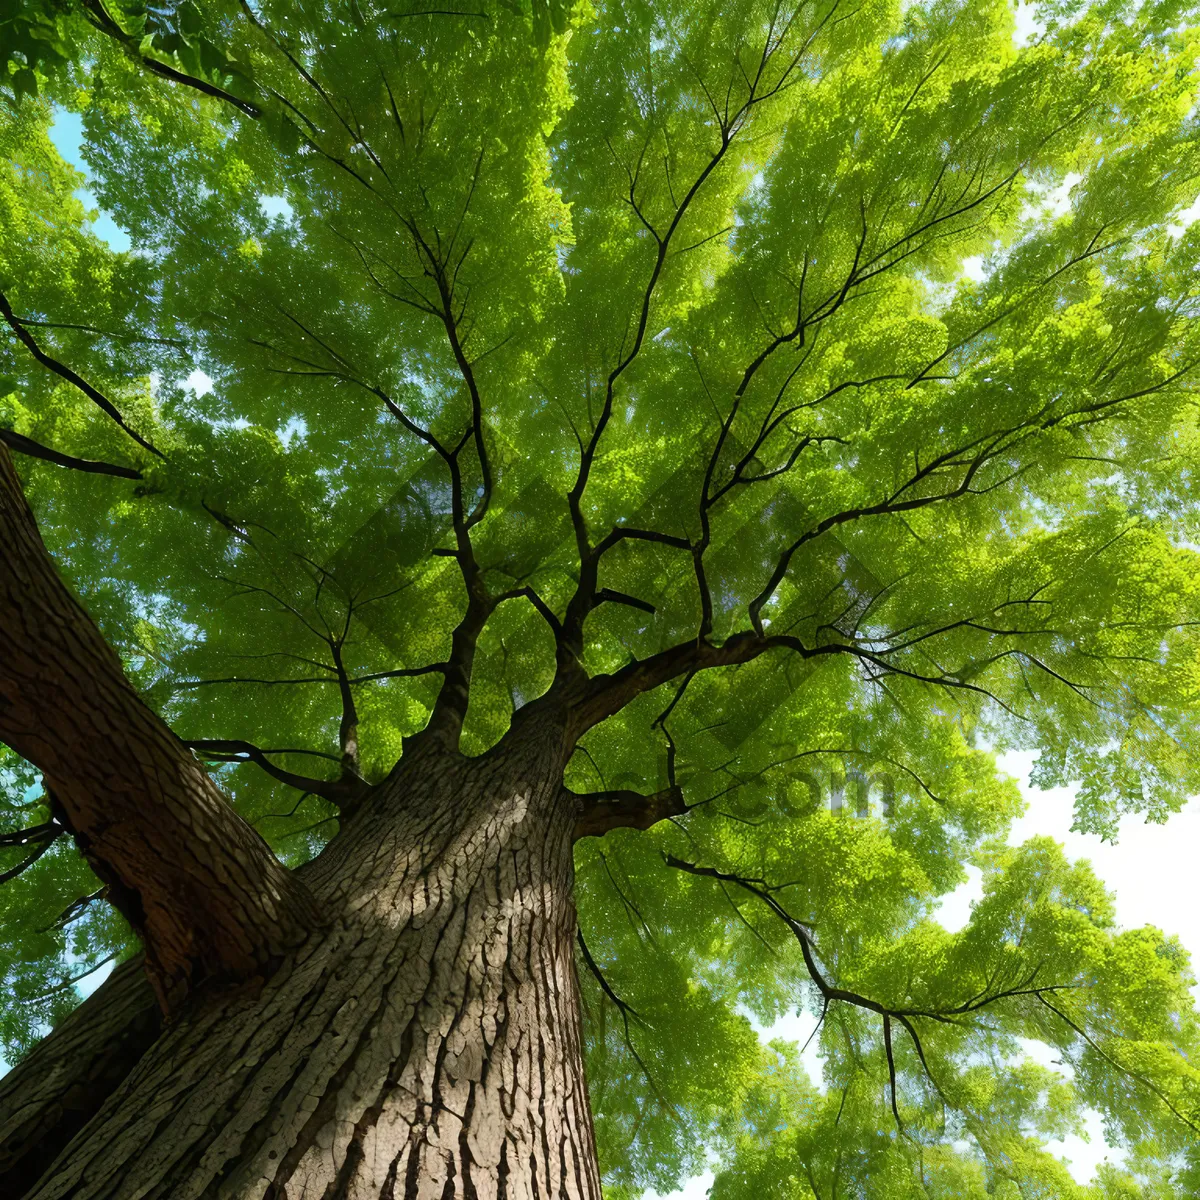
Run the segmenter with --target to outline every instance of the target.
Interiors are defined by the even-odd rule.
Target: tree
[[[1038,782],[1078,784],[1080,827],[1111,835],[1124,812],[1162,820],[1200,786],[1195,386],[1200,235],[1173,222],[1198,191],[1196,35],[1186,5],[1046,3],[1034,38],[1018,46],[1007,4],[744,0],[445,8],[232,1],[45,3],[7,12],[0,259],[0,711],[6,1047],[18,1064],[0,1083],[0,1192],[33,1197],[600,1197],[668,1187],[719,1153],[718,1200],[765,1195],[1171,1197],[1200,1187],[1200,1048],[1186,951],[1155,929],[1122,931],[1097,879],[1048,840],[1005,846],[1020,795],[996,767],[997,750],[1036,749]],[[100,240],[47,131],[62,110],[81,112],[94,193],[132,239],[124,253]],[[1130,1156],[1082,1188],[1044,1147],[1089,1105]],[[750,1026],[800,1005],[821,1015],[822,1090],[786,1043],[761,1047]],[[968,861],[985,869],[985,895],[959,933],[935,920]],[[77,1009],[74,980],[114,958],[122,965]],[[1023,1056],[1037,1042],[1065,1071]]]

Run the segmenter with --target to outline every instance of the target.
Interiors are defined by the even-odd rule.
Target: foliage
[[[4,834],[47,824],[51,813],[28,765],[0,747],[0,878],[20,874],[18,886],[0,886],[0,913],[7,938],[0,950],[0,983],[6,1000],[0,1012],[0,1034],[5,1056],[11,1064],[24,1054],[44,1032],[79,1003],[73,984],[125,950],[131,941],[127,926],[109,905],[99,903],[101,887],[77,852],[60,838],[39,837],[14,846],[5,841]]]
[[[613,1197],[667,1189],[718,1155],[714,1200],[789,1195],[1159,1197],[1200,1189],[1200,1049],[1186,952],[1158,930],[1122,930],[1096,877],[1047,841],[1004,845],[1020,799],[992,752],[1036,748],[1038,782],[1079,786],[1078,827],[1111,836],[1124,812],[1162,821],[1200,786],[1195,370],[1200,361],[1200,228],[1174,224],[1198,190],[1194,12],[1180,3],[1045,4],[1040,35],[1019,47],[1006,3],[632,0],[448,12],[348,3],[31,4],[6,6],[0,237],[0,434],[16,449],[44,538],[144,694],[217,771],[238,809],[289,863],[309,858],[337,829],[331,794],[279,778],[381,780],[429,718],[475,576],[484,598],[462,748],[482,753],[569,660],[625,689],[586,735],[567,772],[575,791],[682,787],[686,815],[576,846],[589,1077],[602,1163]],[[85,866],[58,841],[0,892],[10,938],[0,1025],[11,1056],[70,1001],[52,983],[129,945],[101,903]],[[1083,1187],[1043,1148],[1095,1107],[1129,1161]],[[800,1007],[821,1014],[822,1081],[809,1080],[793,1047],[760,1045],[751,1028]],[[51,819],[24,764],[3,759],[5,834]],[[971,861],[985,869],[986,895],[959,933],[938,926],[935,908]],[[89,178],[61,160],[47,132],[59,111],[82,113]],[[98,239],[76,190],[86,183],[133,241],[123,254]],[[0,871],[24,862],[25,843],[1,850]],[[1061,1070],[1027,1056],[1039,1042]]]

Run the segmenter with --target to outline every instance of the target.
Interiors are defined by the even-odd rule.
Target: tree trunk
[[[165,1199],[280,1200],[490,1197],[599,1200],[600,1190],[581,1054],[571,851],[575,805],[562,788],[562,721],[526,711],[498,748],[469,760],[426,743],[411,752],[336,840],[300,874],[328,919],[257,991],[198,992],[28,1194],[35,1200]]]

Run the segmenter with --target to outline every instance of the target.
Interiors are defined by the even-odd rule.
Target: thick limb
[[[43,544],[7,450],[0,446],[0,623],[4,648],[0,660],[0,738],[43,772],[56,801],[57,813],[146,945],[147,968],[164,1010],[178,1005],[197,981],[209,977],[262,975],[287,947],[300,941],[318,917],[305,890],[252,828],[239,818],[208,774],[156,714],[144,705],[124,675],[118,658],[59,576]]]

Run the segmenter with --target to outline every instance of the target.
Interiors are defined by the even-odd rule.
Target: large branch
[[[595,676],[567,693],[570,710],[569,740],[572,745],[589,729],[617,713],[638,696],[683,675],[712,668],[746,663],[772,648],[785,647],[807,656],[843,651],[846,647],[832,646],[805,648],[795,638],[776,636],[762,637],[748,630],[734,635],[719,646],[694,640],[680,644],[641,660],[635,660],[616,672]]]
[[[143,480],[142,473],[134,469],[98,460],[81,459],[50,448],[10,430],[0,429],[0,442],[4,442],[11,450],[52,463],[58,466],[94,474],[103,474],[131,480]]]
[[[246,741],[238,739],[196,739],[186,742],[187,746],[206,758],[220,762],[253,762],[276,780],[300,791],[314,794],[335,805],[344,815],[357,806],[370,790],[370,785],[355,774],[343,773],[338,779],[326,780],[301,775],[275,765],[267,755],[274,753],[290,753],[285,750],[264,750]]]
[[[453,444],[446,443],[411,419],[380,386],[363,378],[348,358],[325,338],[283,308],[280,313],[328,356],[329,362],[319,362],[320,355],[305,357],[256,338],[250,342],[299,366],[285,368],[283,373],[318,378],[334,378],[354,384],[379,397],[405,430],[432,448],[447,468],[451,486],[451,522],[455,547],[441,552],[458,563],[468,603],[452,634],[450,655],[437,668],[444,677],[425,734],[451,748],[456,748],[469,704],[471,674],[478,639],[496,603],[488,595],[471,539],[471,527],[485,516],[491,488],[491,473],[483,441],[482,404],[471,364],[466,359],[453,310],[452,280],[446,275],[446,265],[437,248],[420,231],[414,221],[404,218],[402,222],[408,230],[428,274],[437,284],[441,307],[423,309],[442,322],[471,399],[471,419],[464,434]],[[468,513],[460,454],[468,443],[476,445],[483,477],[482,496]],[[328,643],[328,639],[310,627],[310,631]]]
[[[848,641],[808,645],[793,635],[761,634],[749,630],[735,633],[719,645],[699,640],[678,644],[641,660],[634,660],[614,673],[595,676],[562,691],[568,707],[567,743],[573,747],[588,730],[617,713],[637,697],[679,677],[715,668],[745,664],[771,650],[785,650],[804,659],[846,654],[881,675],[896,675],[925,684],[971,693],[995,701],[996,697],[987,689],[948,672],[929,673],[900,665],[888,660],[897,648],[885,647],[874,649]],[[1057,676],[1067,687],[1075,685]]]
[[[57,573],[44,546],[6,448],[0,445],[0,616],[0,739],[42,770],[56,803],[56,818],[66,825],[118,906],[144,940],[149,974],[165,1010],[177,1006],[194,984],[209,976],[249,976],[263,972],[286,947],[299,943],[317,919],[316,908],[303,887],[274,856],[264,841],[237,815],[207,773],[170,730],[135,694],[116,656]]]
[[[489,597],[471,538],[471,529],[486,515],[492,491],[492,473],[484,441],[482,403],[472,364],[467,360],[458,328],[462,313],[454,314],[454,282],[459,268],[448,274],[448,256],[454,251],[452,238],[443,255],[421,234],[414,222],[410,230],[419,253],[425,258],[426,270],[437,286],[440,306],[437,311],[471,402],[471,418],[464,433],[444,458],[451,477],[452,523],[456,546],[451,555],[459,565],[467,600],[463,616],[453,631],[441,687],[425,732],[456,749],[469,705],[472,672],[478,640],[497,601]],[[468,513],[460,454],[468,443],[475,445],[481,474],[481,494]],[[459,261],[460,268],[470,248],[469,242]],[[469,193],[464,207],[463,218],[472,197]]]
[[[563,620],[564,636],[560,639],[559,674],[572,672],[583,647],[583,624],[598,601],[598,575],[603,549],[593,546],[582,502],[601,441],[613,413],[617,384],[642,351],[647,339],[651,310],[676,234],[710,177],[718,170],[755,108],[781,91],[829,17],[824,18],[802,43],[773,84],[767,82],[766,71],[782,48],[795,13],[782,30],[776,30],[777,11],[771,22],[752,78],[742,67],[746,96],[731,113],[732,80],[723,112],[713,105],[718,142],[676,206],[662,233],[645,216],[637,199],[638,171],[628,171],[629,185],[627,201],[656,246],[655,260],[642,293],[632,342],[606,377],[603,407],[586,444],[580,441],[580,463],[576,478],[567,498],[580,563],[579,584],[569,603]],[[703,550],[690,547],[699,573]]]
[[[892,657],[953,629],[973,628],[991,636],[1043,636],[1063,630],[1005,629],[967,619],[943,623],[899,642],[880,646],[858,641],[857,628],[849,633],[832,624],[822,627],[846,640],[808,645],[795,636],[768,633],[760,611],[775,593],[799,549],[840,526],[883,516],[894,516],[988,492],[1012,483],[1029,464],[1008,472],[996,482],[976,484],[980,473],[1028,440],[1058,426],[1070,428],[1113,418],[1127,402],[1168,388],[1200,365],[1200,360],[1190,360],[1164,380],[1136,391],[1102,398],[1080,408],[1055,413],[1051,401],[1010,427],[989,430],[943,452],[921,466],[889,495],[876,502],[834,512],[808,528],[784,548],[767,583],[748,605],[751,629],[735,633],[718,646],[709,642],[705,610],[696,637],[610,673],[575,683],[567,690],[572,744],[590,728],[613,715],[638,696],[676,678],[711,668],[742,664],[773,648],[783,648],[807,657],[847,653],[882,674],[901,675],[920,682],[975,693],[995,701],[993,693],[949,672],[930,673],[897,665]],[[598,557],[626,538],[659,542],[696,555],[704,549],[706,538],[693,543],[653,531],[616,528],[593,551]],[[1082,696],[1085,690],[1020,649],[1009,649],[989,661],[1019,655]],[[697,577],[703,593],[703,573],[697,566]],[[933,484],[938,490],[921,492]]]
[[[626,789],[581,794],[568,791],[568,796],[575,802],[576,818],[573,836],[575,840],[588,836],[601,836],[612,829],[621,828],[648,829],[659,821],[672,816],[681,815],[687,811],[679,785],[673,785],[649,795]]]

